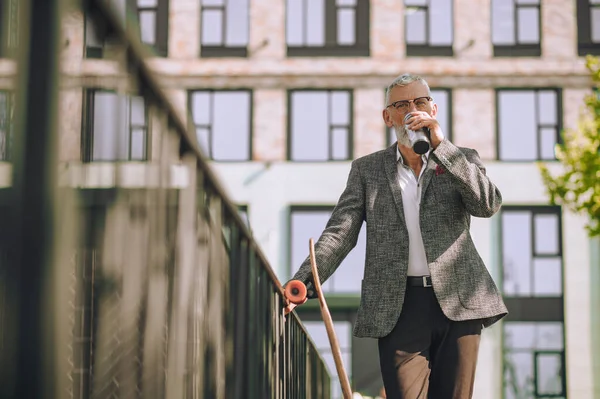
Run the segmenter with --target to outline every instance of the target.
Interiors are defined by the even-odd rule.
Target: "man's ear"
[[[432,116],[436,118],[438,113],[438,107],[436,103],[434,101],[432,108]]]
[[[391,116],[388,109],[384,109],[382,114],[384,122],[388,128],[393,126],[393,122],[391,118]]]

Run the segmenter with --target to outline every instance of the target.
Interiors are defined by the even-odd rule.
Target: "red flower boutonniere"
[[[435,171],[435,175],[437,176],[442,174],[446,172],[445,171],[440,165],[436,165]]]

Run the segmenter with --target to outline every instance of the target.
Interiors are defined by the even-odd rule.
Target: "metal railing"
[[[110,1],[19,0],[19,47],[13,59],[0,59],[0,90],[15,91],[13,116],[0,124],[14,126],[6,162],[0,162],[0,398],[270,398],[293,399],[330,398],[330,380],[326,366],[295,313],[284,318],[281,286],[232,202],[228,198],[202,154],[185,115],[170,101],[150,67],[148,48],[140,42],[139,28],[131,14],[125,21]],[[148,162],[81,162],[86,149],[68,145],[79,137],[84,147],[87,123],[76,123],[85,115],[83,93],[90,88],[143,97],[149,118],[146,133],[150,143]],[[95,68],[111,71],[94,74],[68,64],[78,62],[63,49],[70,41],[58,35],[70,21],[83,21],[83,13],[105,29],[106,57],[96,61]],[[76,125],[84,131],[73,132]]]

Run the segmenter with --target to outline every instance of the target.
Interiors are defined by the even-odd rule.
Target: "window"
[[[577,0],[577,16],[578,38],[578,51],[580,56],[584,56],[588,54],[596,55],[600,55],[600,0]]]
[[[313,238],[316,242],[325,228],[333,210],[332,206],[291,206],[290,233],[290,271],[296,271],[308,255],[309,239]],[[337,270],[323,285],[324,292],[331,293],[359,294],[361,289],[361,281],[364,270],[364,263],[366,248],[366,232],[363,224],[356,246],[347,256]]]
[[[453,13],[452,0],[405,0],[405,34],[408,56],[453,56]]]
[[[555,397],[566,398],[564,336],[562,238],[561,213],[559,207],[549,206],[532,206],[528,207],[504,206],[501,211],[501,238],[503,279],[502,288],[506,303],[511,311],[503,324],[504,391],[506,399]]]
[[[107,91],[95,90],[87,91],[84,121],[85,127],[83,139],[83,161],[142,161],[148,159],[148,139],[147,112],[144,102],[144,98],[139,96],[129,96]]]
[[[314,342],[317,349],[323,358],[328,368],[331,379],[331,398],[342,398],[342,393],[341,386],[338,382],[338,375],[331,347],[325,326],[322,321],[304,321],[303,324],[311,338]],[[339,342],[342,359],[345,369],[349,374],[352,369],[352,324],[347,321],[334,321],[334,329]],[[348,375],[350,381],[352,376]]]
[[[14,127],[13,123],[14,103],[14,94],[6,91],[0,91],[0,161],[10,161],[10,151],[11,151]]]
[[[168,4],[168,0],[116,0],[112,2],[113,6],[117,8],[122,15],[124,20],[128,8],[136,13],[138,19],[140,31],[141,41],[154,49],[156,54],[160,56],[167,56],[168,50],[168,23],[169,17]],[[105,34],[103,27],[95,24],[96,21],[87,16],[86,17],[85,41],[86,45],[86,57],[91,58],[102,58],[106,43],[104,38]]]
[[[251,159],[251,113],[252,96],[250,90],[233,90],[225,91],[201,90],[191,92],[189,98],[191,114],[196,130],[197,138],[200,146],[208,158],[218,161],[247,161]]]
[[[560,132],[561,128],[561,91],[557,89],[511,90],[497,90],[497,115],[498,159],[505,161],[522,161],[551,160],[555,159],[554,149],[556,144],[561,142]]]
[[[437,118],[446,137],[449,141],[452,141],[452,122],[451,118],[452,112],[452,93],[450,89],[431,89],[431,95],[438,106],[438,113]],[[397,140],[396,134],[394,128],[386,128],[389,145],[394,144]]]
[[[18,28],[20,13],[19,0],[0,0],[0,25],[1,27],[0,32],[1,38],[0,53],[0,57],[14,56],[19,43],[18,32]]]
[[[352,125],[351,121],[352,105],[352,92],[348,90],[295,90],[290,92],[289,102],[290,106],[288,142],[288,159],[294,161],[340,161],[352,159]]]
[[[369,0],[287,0],[286,15],[286,36],[288,56],[369,56]]]
[[[495,56],[541,56],[540,39],[541,35],[540,20],[540,0],[492,0],[492,39]]]
[[[224,56],[246,57],[249,32],[249,0],[202,0],[201,7],[201,57]]]

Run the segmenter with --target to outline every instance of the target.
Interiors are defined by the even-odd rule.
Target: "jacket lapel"
[[[396,143],[395,143],[385,151],[383,162],[385,171],[395,205],[396,205],[398,213],[402,222],[404,222],[405,218],[403,208],[402,196],[399,182],[398,169],[396,157]]]
[[[430,153],[428,159],[428,163],[427,161],[426,169],[423,174],[422,178],[421,199],[421,203],[422,203],[426,191],[434,175],[437,164],[433,159]]]

